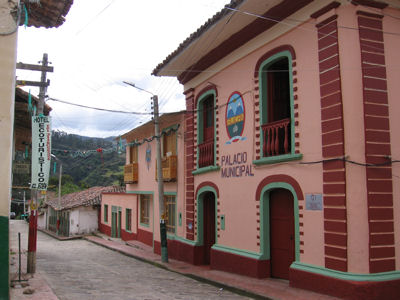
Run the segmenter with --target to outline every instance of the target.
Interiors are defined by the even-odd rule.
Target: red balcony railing
[[[290,122],[290,118],[276,121],[262,125],[263,135],[264,133],[263,147],[264,157],[280,155],[289,153],[289,137],[290,131],[289,126]]]
[[[210,141],[199,144],[199,154],[198,152],[199,158],[199,166],[200,168],[203,167],[214,165],[214,141]]]

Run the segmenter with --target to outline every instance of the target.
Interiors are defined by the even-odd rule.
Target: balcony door
[[[264,70],[266,86],[266,92],[264,102],[266,105],[266,119],[264,116],[264,123],[262,127],[264,132],[264,156],[269,156],[286,154],[291,152],[291,131],[290,120],[291,116],[290,99],[290,92],[289,59],[285,56],[274,61],[265,68]]]
[[[214,165],[214,112],[214,96],[209,94],[205,99],[201,101],[200,108],[199,119],[200,129],[202,133],[200,136],[199,145],[199,167],[205,167]]]

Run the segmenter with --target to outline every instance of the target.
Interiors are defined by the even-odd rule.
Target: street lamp
[[[160,223],[160,232],[161,252],[161,256],[162,262],[168,262],[167,237],[166,230],[164,206],[164,189],[162,172],[161,149],[161,144],[160,137],[161,139],[159,124],[159,115],[158,100],[158,96],[150,92],[137,86],[133,83],[123,81],[124,83],[133,87],[137,89],[148,93],[152,95],[152,99],[154,104],[154,118],[156,143],[157,161],[157,171],[158,189],[159,201]]]
[[[62,161],[59,159],[53,154],[51,154],[51,157],[55,158],[60,163],[59,176],[59,182],[58,197],[58,201],[57,222],[56,227],[57,231],[57,235],[59,235],[59,227],[60,217],[61,201],[61,189],[62,171]]]

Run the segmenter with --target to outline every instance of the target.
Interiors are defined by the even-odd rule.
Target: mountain
[[[51,177],[58,177],[59,165],[62,162],[63,168],[63,175],[71,175],[74,184],[83,187],[118,185],[123,181],[123,169],[125,162],[125,153],[118,153],[117,148],[118,143],[114,137],[104,138],[96,138],[71,134],[60,131],[52,131],[52,153],[56,156],[58,160],[52,159]],[[53,162],[56,162],[56,173],[54,174],[54,170]]]

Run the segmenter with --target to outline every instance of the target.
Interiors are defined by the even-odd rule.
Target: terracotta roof
[[[86,190],[69,194],[62,196],[60,202],[61,206],[61,210],[66,209],[74,208],[75,207],[84,206],[97,205],[101,203],[101,194],[107,192],[119,192],[123,190],[123,187],[116,186],[112,186],[104,187],[96,186],[98,187],[92,187]],[[58,198],[47,199],[46,204],[56,209],[58,208]]]
[[[45,0],[35,1],[39,3],[31,2],[28,0],[20,1],[24,3],[28,13],[28,26],[41,27],[50,28],[54,27],[58,27],[65,22],[65,17],[68,13],[73,3],[73,0]],[[20,25],[23,25],[25,21],[25,14],[23,10],[20,19]]]
[[[161,63],[152,71],[152,75],[156,75],[157,77],[159,71],[172,60],[181,52],[195,40],[226,15],[232,12],[232,11],[226,8],[227,7],[231,8],[235,8],[239,6],[239,5],[246,0],[232,0],[229,4],[225,5],[224,9],[217,13],[211,18],[208,19],[206,23],[199,28],[193,33],[184,41],[180,44],[178,48],[173,52]]]

